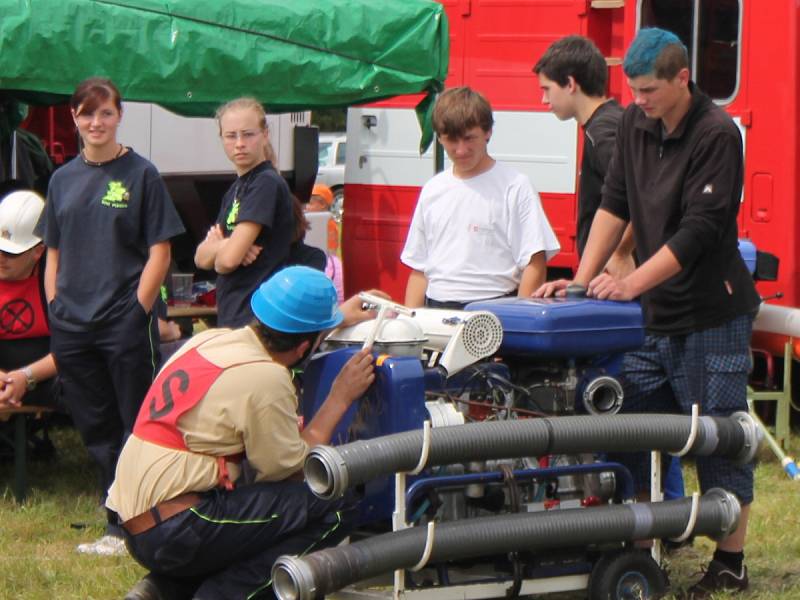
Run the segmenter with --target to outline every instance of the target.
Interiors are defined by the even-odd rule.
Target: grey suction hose
[[[423,464],[429,467],[478,460],[531,457],[549,454],[573,454],[598,451],[615,452],[658,451],[677,452],[685,448],[692,429],[692,417],[679,415],[629,414],[598,417],[585,415],[477,423],[433,428],[430,432],[429,454]],[[414,470],[420,461],[423,444],[423,430],[416,430],[354,442],[336,447],[318,446],[311,450],[305,461],[304,470],[307,483],[315,495],[325,499],[340,497],[346,489],[384,475]],[[759,446],[761,431],[747,412],[739,412],[729,417],[698,417],[695,436],[688,450],[689,454],[704,456],[712,455],[729,458],[741,463],[751,461]]]
[[[692,499],[686,498],[664,502],[647,503],[512,514],[440,523],[436,525],[429,561],[433,563],[520,551],[532,552],[550,549],[678,536],[686,530],[691,518]],[[280,600],[314,600],[356,582],[399,569],[407,569],[417,566],[426,549],[428,530],[424,527],[414,527],[373,537],[351,544],[314,552],[303,557],[282,556],[275,563],[272,570],[273,589]],[[700,498],[692,534],[721,539],[736,529],[740,514],[740,502],[731,494],[715,487]]]

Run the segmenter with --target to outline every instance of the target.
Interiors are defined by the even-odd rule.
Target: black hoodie
[[[666,244],[683,267],[679,273],[644,294],[642,298],[646,327],[650,332],[667,335],[691,333],[720,325],[737,316],[755,312],[760,300],[737,246],[737,218],[742,192],[743,170],[742,139],[739,130],[730,117],[692,83],[690,87],[692,98],[690,109],[673,132],[666,136],[660,119],[647,118],[640,108],[631,103],[623,115],[615,150],[603,188],[602,208],[632,223],[638,259],[644,263]]]

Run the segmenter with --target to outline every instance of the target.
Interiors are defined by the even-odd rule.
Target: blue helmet
[[[271,329],[286,333],[308,333],[333,328],[342,322],[343,316],[338,307],[336,290],[332,281],[322,272],[305,266],[293,266],[282,269],[261,285],[251,296],[251,307],[258,320]]]

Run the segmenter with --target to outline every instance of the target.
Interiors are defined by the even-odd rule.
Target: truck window
[[[736,94],[739,76],[739,62],[741,38],[741,0],[640,0],[639,27],[660,27],[674,32],[686,45],[689,53],[692,76],[700,88],[720,104],[730,102]]]

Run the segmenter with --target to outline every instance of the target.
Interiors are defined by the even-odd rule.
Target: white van
[[[335,215],[340,215],[343,207],[346,154],[346,135],[342,133],[320,133],[319,138],[318,172],[316,182],[329,186],[334,193],[334,203],[330,211]]]

